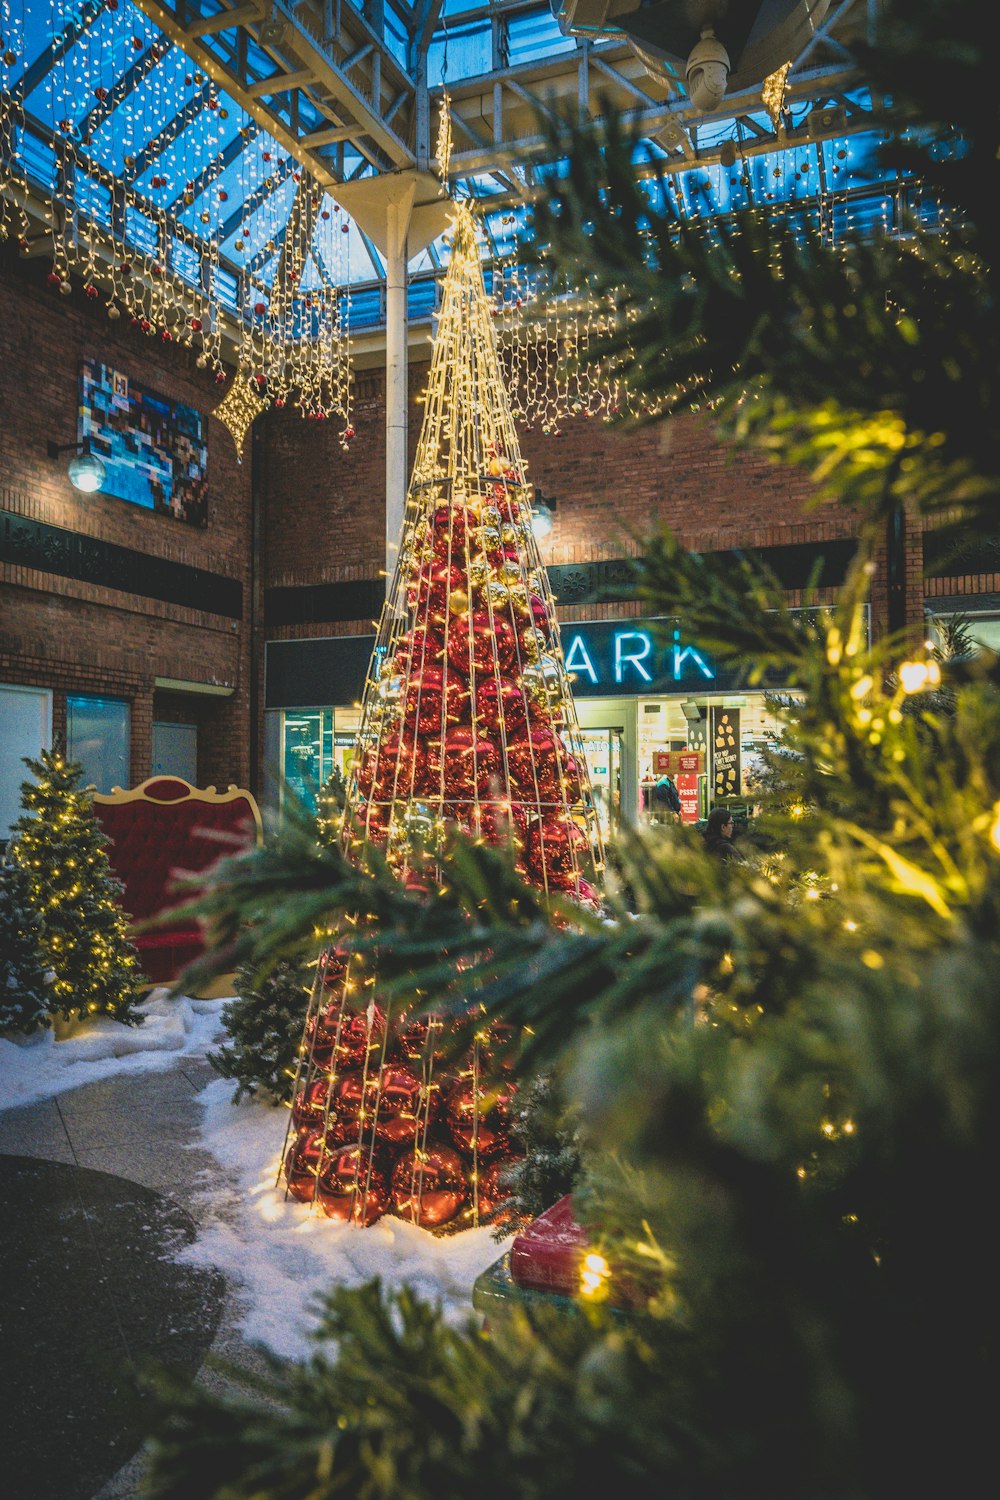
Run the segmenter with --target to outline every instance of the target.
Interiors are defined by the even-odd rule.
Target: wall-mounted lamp
[[[534,537],[539,541],[548,536],[552,530],[554,521],[554,512],[557,507],[557,501],[543,495],[541,491],[536,489],[531,509],[531,526]]]
[[[55,458],[71,449],[74,454],[67,467],[68,477],[75,488],[84,493],[93,493],[101,490],[106,477],[106,469],[102,460],[96,455],[90,452],[89,442],[85,441],[58,445],[50,441],[47,445],[48,457]]]

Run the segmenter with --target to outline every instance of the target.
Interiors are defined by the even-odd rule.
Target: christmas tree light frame
[[[530,522],[531,500],[483,278],[472,212],[459,204],[432,355],[422,427],[405,509],[402,541],[382,614],[361,707],[360,728],[346,790],[341,847],[356,862],[377,848],[405,886],[428,891],[446,878],[439,858],[448,827],[457,824],[482,842],[512,843],[519,867],[533,884],[599,910],[603,846],[551,595]],[[352,952],[351,929],[365,918],[355,915],[317,963],[281,1165],[289,1192],[337,1217],[367,1225],[395,1202],[396,1211],[431,1229],[473,1226],[496,1202],[495,1155],[513,1085],[501,1075],[491,1080],[494,1037],[477,1027],[465,1065],[453,1079],[447,1107],[453,1141],[466,1147],[465,1188],[454,1180],[456,1151],[433,1134],[442,1101],[435,1071],[442,1019],[389,1015],[376,1002],[377,975]],[[387,1136],[404,1145],[387,1184],[377,1164]],[[401,1098],[389,1099],[385,1079],[401,1085]]]

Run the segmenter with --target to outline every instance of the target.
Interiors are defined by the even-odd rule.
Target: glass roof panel
[[[296,194],[298,165],[232,98],[209,81],[180,49],[169,44],[132,0],[3,0],[4,28],[20,61],[4,75],[10,85],[27,76],[26,129],[15,131],[18,154],[28,175],[50,194],[56,188],[56,157],[48,138],[73,140],[77,148],[76,201],[79,210],[107,226],[112,211],[109,181],[87,173],[91,161],[136,192],[141,202],[129,208],[128,221],[142,247],[155,247],[162,222],[173,215],[185,236],[208,243],[217,238],[224,258],[266,286],[279,262],[282,237]],[[683,213],[725,213],[755,203],[803,205],[812,216],[817,192],[836,200],[828,221],[835,228],[889,222],[891,187],[881,183],[869,150],[879,137],[873,133],[743,158],[741,147],[755,139],[754,130],[731,120],[708,121],[698,129],[698,146],[709,151],[732,139],[738,151],[733,166],[706,165],[671,175],[671,193]],[[382,270],[358,231],[328,196],[315,215],[315,260],[306,261],[302,284],[361,282],[367,316],[376,320],[385,300],[375,283]],[[486,0],[445,0],[428,59],[431,85],[493,71],[493,32]],[[522,207],[486,207],[490,197],[509,191],[510,180],[531,184],[566,170],[563,162],[523,167],[510,163],[457,184],[458,196],[475,196],[486,218],[479,239],[485,257],[510,255],[524,232],[529,211]],[[562,35],[548,5],[540,2],[502,11],[507,59],[511,65],[574,53],[578,42]],[[411,274],[427,279],[411,288],[411,312],[434,303],[432,276],[449,261],[444,236],[411,261]],[[386,0],[385,38],[395,57],[406,67],[410,23],[393,0]],[[373,167],[351,142],[339,148],[346,179],[368,175]],[[251,39],[246,46],[251,77],[266,78],[278,70],[270,56]],[[201,38],[221,60],[232,60],[236,33],[230,28]],[[193,281],[200,274],[196,248],[176,249],[173,268]],[[300,96],[299,128],[303,133],[329,123]],[[851,110],[871,108],[870,96],[862,90],[836,101]],[[220,11],[219,0],[191,0],[188,15]],[[791,125],[800,126],[815,101],[792,105]],[[239,283],[228,269],[219,276],[235,306]],[[89,22],[71,45],[60,45],[68,24]],[[651,141],[641,147],[647,158],[662,158],[664,148]],[[770,122],[762,112],[753,121],[770,133]],[[287,112],[287,97],[269,103]]]

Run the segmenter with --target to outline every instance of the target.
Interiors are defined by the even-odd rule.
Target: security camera
[[[716,38],[712,27],[707,26],[702,29],[700,39],[692,49],[686,63],[685,72],[689,100],[699,109],[708,111],[717,107],[725,96],[730,70],[730,60],[726,49]]]

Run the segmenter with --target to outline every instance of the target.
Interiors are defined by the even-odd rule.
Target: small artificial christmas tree
[[[74,1014],[106,1015],[130,1025],[143,1019],[135,1012],[141,978],[138,954],[127,934],[127,917],[120,904],[123,887],[113,873],[106,850],[107,840],[96,822],[89,790],[80,788],[82,766],[66,760],[58,747],[42,751],[38,760],[24,758],[36,781],[21,783],[23,813],[14,826],[7,856],[24,872],[27,900],[39,931],[39,947],[45,967],[53,972],[48,1010],[68,1018]]]
[[[5,857],[0,859],[0,1032],[28,1034],[49,1024],[50,985],[39,951],[39,918],[29,899],[27,874],[20,865]]]
[[[330,774],[324,782],[317,796],[316,813],[316,824],[320,842],[329,847],[339,846],[342,829],[342,816],[345,803],[346,789],[343,775],[338,767],[334,767]]]
[[[523,1154],[514,1157],[499,1175],[500,1198],[491,1220],[496,1226],[495,1239],[507,1238],[512,1228],[526,1225],[576,1187],[582,1168],[578,1131],[569,1119],[554,1080],[550,1074],[539,1074],[520,1088],[510,1123],[510,1136],[515,1151]]]
[[[261,980],[256,977],[256,965],[249,964],[238,967],[235,981],[237,998],[223,1008],[222,1016],[230,1041],[207,1055],[209,1063],[222,1076],[237,1081],[233,1102],[260,1094],[274,1104],[290,1102],[310,989],[310,970],[299,960],[283,960]]]

